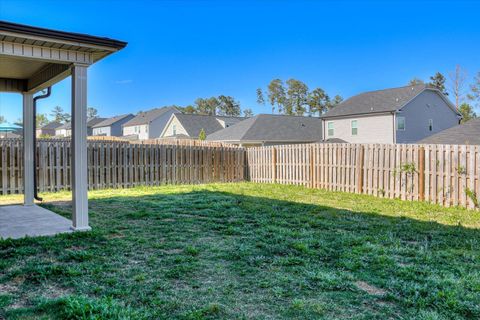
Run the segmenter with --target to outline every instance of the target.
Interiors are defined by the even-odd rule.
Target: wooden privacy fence
[[[480,146],[381,144],[312,144],[257,147],[247,149],[226,145],[171,143],[134,144],[122,141],[88,140],[88,180],[90,189],[125,188],[142,185],[149,186],[164,184],[193,184],[197,183],[250,181],[264,183],[296,184],[316,188],[373,195],[381,197],[426,201],[446,206],[478,207],[480,195]],[[37,152],[37,166],[38,188],[39,192],[66,190],[70,188],[71,151],[69,139],[43,139],[38,141]],[[23,144],[21,139],[1,139],[0,144],[0,194],[23,193]]]
[[[258,147],[247,149],[247,178],[254,182],[267,183],[294,184],[317,188],[374,195],[379,197],[426,201],[446,206],[478,207],[480,195],[480,146],[383,144],[304,144],[302,145],[288,145],[265,147]]]
[[[208,146],[160,144],[131,144],[127,142],[109,141],[95,141],[88,141],[88,177],[89,189],[118,188],[125,188],[142,185],[149,186],[164,184],[188,184],[218,182],[235,182],[244,180],[245,165],[245,154],[244,149],[232,146]],[[37,166],[38,188],[39,192],[66,190],[70,189],[71,149],[69,139],[47,139],[38,141],[37,148]],[[1,139],[0,144],[0,156],[1,160],[0,173],[0,194],[23,193],[23,143],[21,139]]]

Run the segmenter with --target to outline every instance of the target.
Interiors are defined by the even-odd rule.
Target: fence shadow
[[[451,317],[474,317],[480,315],[480,295],[478,291],[478,263],[480,230],[397,217],[382,216],[376,213],[352,211],[325,206],[224,192],[196,191],[183,193],[109,197],[89,200],[92,232],[61,235],[56,237],[0,242],[0,253],[9,253],[4,263],[7,268],[27,256],[30,262],[15,269],[15,275],[26,274],[24,285],[40,284],[58,287],[73,286],[73,293],[96,297],[109,296],[156,315],[168,314],[175,318],[194,308],[216,301],[224,306],[225,317],[251,314],[249,308],[258,308],[257,316],[280,318],[297,315],[291,307],[294,300],[318,300],[325,304],[325,314],[340,316],[353,312],[352,305],[361,310],[368,309],[371,315],[414,315],[421,309]],[[69,217],[71,210],[69,202],[53,202],[44,206]],[[60,269],[50,274],[44,270],[51,262]],[[12,271],[5,271],[4,279],[10,279]],[[69,268],[74,268],[78,273],[68,273]]]

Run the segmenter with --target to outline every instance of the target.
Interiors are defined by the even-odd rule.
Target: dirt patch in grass
[[[18,290],[17,286],[11,285],[13,284],[5,283],[4,284],[0,284],[0,293],[4,294],[8,294],[16,292]]]
[[[359,281],[355,282],[356,287],[361,290],[364,291],[370,295],[378,296],[382,296],[386,294],[386,291],[382,289],[369,284],[366,282],[362,281]]]
[[[162,252],[170,255],[177,254],[179,254],[183,252],[183,249],[165,249],[167,250],[162,250]]]

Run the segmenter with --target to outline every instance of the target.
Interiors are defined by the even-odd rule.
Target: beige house
[[[133,138],[140,140],[151,139],[159,138],[172,114],[179,113],[181,112],[175,107],[162,107],[143,112],[138,113],[134,118],[123,124],[123,136]]]
[[[462,117],[455,109],[454,105],[437,89],[422,84],[420,85],[403,87],[367,92],[349,98],[322,116],[324,140],[340,139],[350,143],[412,143],[441,131],[456,126]]]
[[[204,130],[206,135],[213,133],[233,125],[245,119],[246,118],[240,117],[218,116],[207,115],[189,114],[175,113],[177,114],[172,114],[160,136],[162,138],[177,138],[182,139],[186,138],[197,139],[202,129]]]

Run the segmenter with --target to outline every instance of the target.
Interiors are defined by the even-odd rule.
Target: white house
[[[206,135],[213,133],[235,124],[245,119],[242,117],[220,116],[207,115],[189,114],[176,113],[172,114],[160,136],[162,138],[172,137],[177,138],[188,138],[197,139],[202,129],[204,130]]]
[[[72,127],[71,122],[68,122],[60,126],[55,129],[55,135],[61,137],[70,137],[72,134]],[[97,124],[107,119],[104,118],[96,117],[92,118],[87,119],[87,136],[89,136],[93,135],[93,127]]]
[[[152,139],[159,138],[166,125],[172,114],[181,113],[177,108],[173,107],[162,107],[139,113],[133,118],[127,122],[123,124],[123,136],[134,137],[139,140]]]
[[[441,131],[457,125],[462,116],[456,111],[455,107],[444,94],[432,87],[422,84],[420,85],[410,86],[367,92],[349,98],[322,116],[324,142],[333,139],[339,139],[352,143],[412,143]]]
[[[125,123],[134,118],[134,114],[124,114],[126,115],[121,115],[109,118],[96,124],[91,128],[93,128],[92,135],[95,136],[122,136],[123,132],[122,131],[122,127]]]

